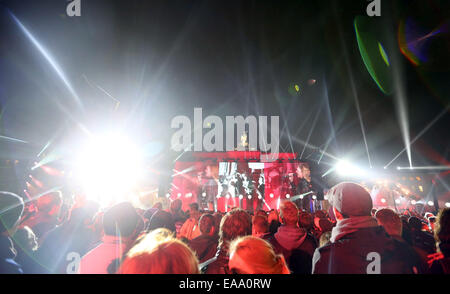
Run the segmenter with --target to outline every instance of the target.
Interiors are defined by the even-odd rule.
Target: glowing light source
[[[260,199],[261,201],[262,197],[261,195],[260,195],[258,195],[258,199]]]
[[[270,193],[270,198],[273,198],[274,196],[274,194],[272,193]]]
[[[381,202],[384,203],[386,203],[386,199],[385,198],[381,198]]]
[[[248,195],[248,199],[251,199],[253,197],[250,195]],[[258,198],[259,198],[259,197],[258,196]]]
[[[412,200],[411,203],[412,205],[416,205],[416,201],[414,200]]]
[[[445,205],[445,207],[450,208],[450,202],[446,202]]]
[[[400,202],[400,199],[396,199],[395,202],[396,204],[400,204],[401,200]]]
[[[434,202],[433,201],[429,201],[426,203],[430,206],[433,206],[434,204]]]
[[[286,198],[289,199],[290,198],[290,194],[286,194]]]
[[[346,160],[341,160],[335,165],[335,169],[337,173],[341,176],[353,176],[357,177],[366,176],[367,174],[365,171],[352,164],[351,164]]]
[[[239,199],[243,199],[243,195],[239,195]]]
[[[83,186],[88,197],[97,201],[102,205],[108,205],[116,202],[125,200],[126,196],[131,193],[143,176],[143,157],[139,149],[132,144],[126,137],[116,134],[110,134],[108,135],[95,137],[82,148],[80,153],[76,162],[76,175],[81,185]],[[182,193],[178,193],[179,198]]]
[[[318,199],[317,198],[316,195],[313,195],[312,198],[314,200]]]

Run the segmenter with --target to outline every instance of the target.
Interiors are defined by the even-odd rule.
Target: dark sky
[[[65,15],[66,1],[2,0],[0,16],[0,103],[4,110],[2,121],[4,135],[29,141],[25,154],[32,154],[40,150],[56,133],[62,149],[70,152],[72,136],[82,136],[73,121],[79,122],[95,133],[117,124],[144,141],[156,140],[167,146],[171,135],[170,120],[176,115],[193,115],[193,107],[202,107],[205,115],[279,115],[282,130],[281,150],[301,152],[311,130],[310,144],[323,148],[330,142],[327,152],[339,158],[348,157],[368,167],[368,159],[355,102],[354,92],[359,102],[372,166],[382,167],[405,147],[395,107],[395,95],[385,95],[377,86],[367,71],[359,52],[353,23],[356,16],[365,15],[367,0],[329,1],[174,1],[82,0],[82,16],[70,18]],[[376,32],[375,36],[382,44],[403,75],[399,87],[403,87],[409,111],[410,139],[414,137],[449,104],[449,43],[448,32],[430,39],[425,55],[430,58],[420,66],[414,66],[400,52],[396,39],[400,20],[409,19],[427,33],[449,20],[449,1],[382,1],[382,16],[372,19]],[[442,157],[448,159],[449,145],[448,127],[450,119],[448,112],[412,146],[413,166],[443,165]],[[84,110],[80,109],[59,78],[14,22],[7,9],[13,13],[51,54],[65,73],[83,103]],[[114,102],[92,84],[97,84],[122,103],[115,113]],[[404,152],[392,166],[408,166],[408,160]],[[300,92],[293,96],[288,89],[293,84],[299,85]],[[306,83],[311,79],[317,80],[313,86]],[[306,148],[305,157],[314,150]],[[334,162],[326,156],[324,162]],[[14,144],[13,150],[21,149]]]

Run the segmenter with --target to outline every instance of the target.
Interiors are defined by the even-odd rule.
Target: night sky
[[[301,153],[311,131],[309,144],[323,149],[329,140],[327,152],[339,158],[348,157],[368,168],[369,163],[355,101],[357,95],[372,165],[380,169],[405,147],[395,105],[395,93],[387,96],[379,89],[366,68],[360,54],[354,28],[354,17],[366,14],[367,0],[333,1],[174,1],[82,0],[82,16],[69,18],[65,13],[66,1],[0,1],[0,105],[3,109],[0,131],[2,135],[30,142],[26,145],[0,140],[1,158],[14,157],[31,160],[52,137],[56,137],[54,148],[67,155],[75,148],[77,140],[84,135],[74,122],[84,124],[89,131],[100,132],[113,126],[119,126],[145,143],[155,141],[167,149],[173,132],[169,123],[176,114],[192,116],[194,107],[203,107],[204,116],[214,114],[223,118],[227,115],[280,115],[281,151]],[[402,20],[408,19],[417,25],[416,35],[420,37],[438,27],[448,28],[450,1],[386,1],[382,3],[382,16],[373,18],[376,39],[382,44],[392,62],[391,67],[397,66],[408,107],[409,132],[411,140],[449,104],[450,43],[448,30],[429,39],[422,52],[426,60],[416,67],[399,51],[398,26]],[[450,142],[448,134],[450,118],[447,111],[412,147],[413,166],[444,165],[448,157]],[[13,20],[9,12],[13,13],[56,60],[81,100],[81,108],[50,66]],[[390,167],[409,166],[405,151]],[[118,110],[114,112],[114,101],[95,86],[99,86],[120,102]],[[314,159],[313,149],[307,147],[303,155]],[[324,163],[333,163],[332,158],[324,157]],[[298,85],[299,92],[292,92],[292,85]],[[307,84],[310,79],[317,80],[313,85]]]

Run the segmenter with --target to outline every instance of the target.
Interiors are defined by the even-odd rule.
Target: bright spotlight
[[[179,193],[178,192],[177,197],[181,197],[181,195],[183,194]]]
[[[314,200],[318,199],[317,198],[316,195],[313,195],[312,198]]]
[[[366,174],[366,172],[356,166],[349,163],[349,162],[345,160],[341,160],[335,165],[335,169],[337,173],[341,176],[355,176],[359,177],[367,175]]]
[[[415,205],[416,203],[415,199],[414,201],[413,199],[411,202],[412,205]]]
[[[270,198],[273,198],[274,196],[274,194],[272,193],[270,193]]]
[[[170,197],[170,193],[167,193],[166,196],[168,199]]]
[[[142,166],[143,160],[140,150],[125,137],[117,134],[111,134],[109,135],[96,137],[81,148],[81,152],[76,163],[76,174],[88,197],[97,201],[102,205],[109,205],[121,201],[134,190],[143,176],[144,167]]]
[[[286,198],[289,199],[290,197],[290,195],[288,194],[286,194]]]
[[[262,196],[260,195],[258,195],[258,199],[262,199]]]
[[[248,199],[252,199],[252,196],[250,195],[248,195]]]
[[[239,199],[243,199],[243,195],[239,195]]]
[[[381,198],[381,202],[384,203],[386,203],[386,199],[385,198]]]
[[[445,205],[445,207],[450,208],[450,202],[446,202]]]
[[[429,201],[426,203],[430,206],[433,206],[434,204],[434,202],[433,201]]]
[[[206,192],[203,192],[202,195],[202,197],[206,197]]]

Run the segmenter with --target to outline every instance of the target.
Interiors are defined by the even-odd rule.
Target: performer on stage
[[[202,198],[204,194],[205,196],[205,200],[204,200],[208,205],[209,210],[212,211],[216,211],[217,207],[218,180],[214,177],[214,173],[212,169],[212,166],[209,165],[205,167],[204,176],[202,180],[203,187],[202,192]]]
[[[296,172],[299,179],[299,182],[297,188],[297,194],[300,195],[313,191],[311,180],[309,165],[301,163],[297,168]],[[311,205],[312,193],[307,195],[303,196],[303,199],[299,199],[295,201],[295,202],[299,208],[304,210],[307,212],[312,212]]]

